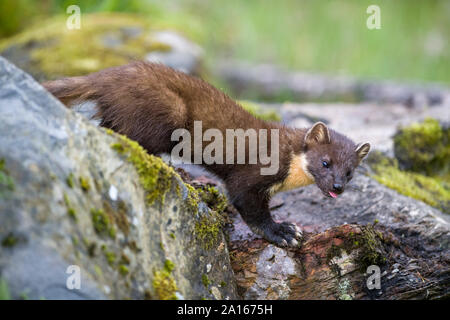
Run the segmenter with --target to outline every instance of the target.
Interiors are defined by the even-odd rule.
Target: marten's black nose
[[[333,184],[333,186],[334,190],[338,192],[342,192],[343,188],[341,184]]]

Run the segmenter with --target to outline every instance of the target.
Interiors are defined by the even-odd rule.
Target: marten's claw
[[[296,226],[290,223],[284,222],[282,223],[273,223],[268,227],[265,228],[263,235],[266,240],[273,243],[278,246],[283,247],[298,247],[302,239],[302,233],[300,229]]]

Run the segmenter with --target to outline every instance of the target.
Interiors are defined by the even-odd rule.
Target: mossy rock
[[[380,152],[371,152],[367,160],[373,171],[373,178],[392,189],[402,194],[422,201],[441,210],[446,213],[450,213],[450,185],[449,181],[438,177],[431,177],[415,172],[401,170],[397,159],[388,157]]]
[[[257,103],[245,100],[241,100],[237,102],[243,107],[243,108],[256,117],[267,121],[281,121],[281,117],[275,109],[271,108],[266,108]]]
[[[147,203],[151,205],[155,200],[159,200],[160,203],[164,203],[165,194],[170,190],[172,183],[172,179],[178,174],[170,167],[164,163],[162,159],[153,155],[149,155],[137,142],[129,139],[125,136],[115,133],[111,130],[107,130],[108,134],[117,136],[119,142],[114,143],[110,146],[119,153],[126,156],[127,160],[135,166],[136,170],[139,175],[141,184],[146,192]]]
[[[8,171],[5,167],[5,161],[4,159],[0,159],[0,198],[6,195],[7,192],[12,192],[14,189],[14,181],[11,176],[10,176]]]
[[[0,117],[4,120],[0,129],[0,233],[1,270],[11,293],[2,295],[18,299],[26,288],[29,299],[77,299],[81,298],[100,299],[198,299],[205,297],[213,300],[216,296],[203,286],[202,275],[206,269],[213,285],[226,281],[230,286],[220,288],[220,297],[238,298],[225,238],[221,229],[219,213],[224,207],[223,198],[210,187],[198,191],[184,182],[175,170],[158,157],[149,154],[136,142],[109,130],[96,127],[75,113],[70,112],[30,77],[0,56],[0,84],[4,92],[0,103],[13,106],[15,117],[9,117],[9,108],[0,108]],[[81,269],[81,290],[66,290],[67,278],[67,267],[75,265]],[[33,270],[47,270],[39,279],[32,278]],[[6,291],[0,280],[0,295]]]
[[[106,68],[125,64],[133,60],[143,59],[151,51],[167,51],[172,49],[168,45],[155,40],[149,31],[153,30],[158,27],[151,24],[151,21],[136,15],[115,13],[113,14],[83,14],[80,29],[69,30],[66,26],[66,17],[62,16],[46,21],[35,28],[19,34],[0,43],[0,54],[31,74],[39,80],[55,79],[59,77],[83,75]]]
[[[449,176],[450,170],[450,127],[446,127],[437,120],[429,118],[420,123],[415,123],[407,127],[402,128],[394,135],[394,150],[395,156],[398,160],[400,169],[409,170],[427,175],[434,175]]]

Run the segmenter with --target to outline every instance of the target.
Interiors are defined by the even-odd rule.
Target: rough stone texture
[[[283,249],[273,250],[272,245],[252,234],[238,214],[233,217],[233,225],[230,229],[230,251],[239,291],[245,297],[260,299],[270,298],[275,299],[285,298],[294,299],[373,299],[439,298],[448,297],[450,278],[450,218],[423,203],[398,194],[360,173],[355,179],[352,190],[348,190],[337,199],[325,198],[315,186],[305,188],[277,195],[272,201],[272,214],[276,220],[294,222],[308,234],[300,249]],[[354,248],[339,254],[330,250],[332,245],[339,246],[344,242],[352,239],[352,234],[358,234],[363,226],[375,224],[376,230],[384,235],[374,246],[386,258],[385,262],[379,265],[383,274],[381,281],[382,290],[368,290],[365,284],[367,276],[360,269],[361,265],[356,259],[361,252]],[[278,270],[273,273],[267,270]],[[285,265],[280,269],[279,264]]]
[[[437,299],[449,296],[450,272],[450,217],[421,202],[402,195],[380,184],[366,175],[370,169],[364,165],[358,171],[344,194],[335,199],[324,197],[315,185],[276,195],[271,201],[272,214],[276,220],[294,222],[307,233],[305,241],[299,250],[277,248],[253,234],[237,213],[230,209],[232,218],[229,227],[229,247],[239,291],[243,298],[260,299]],[[393,155],[393,145],[392,138],[397,126],[404,125],[430,117],[444,120],[448,119],[448,107],[442,104],[429,107],[410,107],[400,104],[303,104],[288,103],[278,106],[284,122],[290,126],[307,127],[318,121],[323,121],[333,128],[348,135],[357,142],[369,141],[374,149]],[[369,290],[366,284],[368,276],[362,272],[358,258],[362,250],[352,249],[329,256],[332,246],[340,245],[352,238],[351,233],[356,234],[376,221],[375,230],[384,236],[374,246],[387,261],[379,264],[382,273],[381,290]],[[185,166],[184,168],[193,175],[195,180],[217,185],[223,190],[221,183],[197,167]]]
[[[215,219],[212,211],[202,202],[194,203],[188,199],[196,193],[184,184],[179,176],[168,167],[163,169],[172,174],[165,180],[158,180],[157,188],[171,181],[171,186],[164,197],[160,196],[152,203],[146,202],[146,193],[141,185],[136,168],[111,147],[120,137],[93,126],[80,116],[67,109],[52,97],[30,77],[0,57],[0,116],[2,123],[0,130],[0,185],[0,278],[6,281],[13,298],[27,297],[31,299],[123,299],[162,298],[166,288],[169,294],[164,297],[220,299],[237,298],[227,247],[220,230],[208,250],[196,231],[196,224]],[[81,290],[70,290],[66,287],[67,269],[71,264],[81,267]],[[94,220],[93,210],[98,213],[103,212],[107,218],[97,215],[100,222]],[[209,278],[209,284],[203,284],[204,273]],[[156,164],[164,166],[160,159],[155,157]],[[176,283],[176,292],[169,287]],[[157,286],[158,281],[167,284]]]
[[[172,31],[160,31],[152,34],[152,37],[157,41],[170,47],[171,51],[153,51],[146,55],[145,59],[151,62],[156,62],[161,63],[180,71],[190,74],[200,75],[201,71],[202,58],[204,53],[202,48],[176,33]]]
[[[389,81],[371,81],[342,76],[333,76],[286,71],[276,66],[267,64],[259,65],[252,65],[247,63],[232,61],[225,61],[217,64],[215,72],[228,83],[237,96],[256,93],[258,98],[279,100],[281,98],[297,101],[343,101],[350,102],[371,101],[383,103],[399,103],[411,106],[450,104],[450,90],[446,87],[438,85],[407,85]]]

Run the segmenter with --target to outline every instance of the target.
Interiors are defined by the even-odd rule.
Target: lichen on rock
[[[219,238],[219,234],[223,225],[223,218],[215,211],[211,210],[208,216],[205,215],[200,218],[200,220],[195,223],[194,233],[197,238],[205,249],[211,249],[217,243]]]
[[[178,300],[176,293],[178,289],[174,278],[172,272],[175,266],[172,261],[166,259],[165,263],[164,268],[155,272],[153,280],[153,286],[155,289],[159,299],[164,300]]]
[[[125,64],[134,59],[144,59],[145,55],[152,51],[166,51],[172,49],[165,44],[157,41],[148,33],[151,27],[149,21],[139,16],[116,13],[102,14],[83,14],[82,29],[66,29],[66,17],[58,17],[45,22],[34,29],[22,33],[0,43],[0,52],[7,57],[13,58],[23,56],[28,56],[22,61],[15,62],[40,78],[51,79],[63,76],[71,76],[82,75],[106,68]]]
[[[145,189],[147,202],[150,206],[155,200],[160,200],[160,203],[164,203],[165,194],[170,190],[172,184],[172,180],[177,174],[173,169],[163,162],[161,158],[148,154],[137,142],[133,141],[122,135],[117,134],[118,142],[112,144],[111,147],[120,154],[125,155],[127,160],[134,165],[139,176],[141,185]]]
[[[435,119],[429,118],[420,123],[414,123],[409,126],[401,128],[393,137],[394,143],[394,148],[395,156],[398,160],[400,168],[431,176],[436,175],[444,176],[450,174],[450,127],[446,127]]]
[[[450,213],[450,183],[442,178],[436,177],[430,177],[416,172],[400,170],[398,160],[394,158],[390,158],[384,155],[380,152],[372,152],[368,158],[368,162],[373,172],[372,176],[379,182],[400,193],[405,195],[422,201],[430,205],[440,209],[444,212]]]
[[[14,190],[14,181],[12,177],[10,176],[9,172],[6,168],[5,165],[5,161],[4,159],[0,159],[0,197],[7,193],[5,192],[10,192]]]

